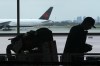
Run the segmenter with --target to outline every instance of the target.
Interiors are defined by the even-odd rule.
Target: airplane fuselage
[[[41,25],[47,22],[48,24],[49,20],[37,19],[20,19],[20,26],[26,26],[27,27],[28,26]],[[12,21],[9,23],[9,26],[17,26],[17,19],[0,19],[0,23],[8,21]]]
[[[23,27],[27,27],[32,26],[30,27],[34,26],[48,24],[52,22],[52,21],[49,20],[50,15],[52,11],[53,7],[51,7],[47,10],[45,10],[47,11],[43,13],[42,16],[37,19],[20,19],[19,22],[20,22],[19,25]],[[17,19],[0,19],[0,29],[9,29],[11,27],[16,27],[18,22],[17,23]]]

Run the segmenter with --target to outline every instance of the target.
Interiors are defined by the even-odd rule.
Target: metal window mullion
[[[20,0],[17,0],[17,35],[20,34]]]

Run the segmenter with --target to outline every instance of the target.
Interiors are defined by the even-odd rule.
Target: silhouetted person
[[[21,37],[22,38],[24,34],[20,34],[14,38],[10,39],[11,40],[11,44],[7,45],[6,52],[8,59],[8,60],[12,60],[12,55],[11,51],[14,51],[15,53],[19,53],[19,47],[17,51],[16,52],[16,48],[13,47],[18,43],[17,41],[21,42],[19,41]],[[18,46],[17,45],[17,47],[18,47]]]
[[[38,43],[40,43],[40,44],[44,42],[51,41],[53,41],[53,36],[52,31],[47,28],[43,27],[45,28],[40,28],[36,30],[36,34]]]
[[[86,17],[81,24],[77,25],[72,27],[68,35],[64,50],[62,57],[62,62],[72,62],[72,64],[75,63],[79,63],[84,61],[84,53],[85,53],[92,50],[92,46],[86,43],[86,39],[89,28],[90,30],[93,26],[95,29],[94,23],[95,25],[95,20],[91,17]]]
[[[36,47],[36,45],[35,40],[36,42],[35,35],[35,31],[32,31],[32,30],[24,34],[20,34],[15,37],[11,39],[11,44],[8,45],[6,49],[6,53],[7,53],[8,60],[11,60],[12,55],[11,50],[14,51],[15,55],[16,54],[24,53],[24,51],[33,52],[32,49]]]
[[[44,28],[40,28],[36,30],[36,34],[37,38],[36,36],[37,40],[38,50],[37,49],[39,55],[40,53],[40,56],[38,56],[37,60],[41,62],[46,62],[44,63],[49,62],[58,62],[57,52],[56,41],[54,41],[53,36],[53,35],[52,31],[47,28],[43,27]],[[51,66],[53,65],[48,65]],[[47,64],[46,66],[48,66]],[[45,65],[44,64],[44,66],[45,66]],[[57,66],[57,65],[56,64],[56,66]]]

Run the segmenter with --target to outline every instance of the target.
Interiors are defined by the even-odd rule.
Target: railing
[[[4,66],[9,65],[26,65],[24,66],[29,65],[47,65],[45,66],[50,65],[61,65],[59,66],[64,65],[70,65],[68,64],[73,65],[96,65],[96,66],[100,65],[100,53],[85,53],[84,56],[85,60],[84,58],[84,62],[79,63],[71,62],[61,62],[60,60],[62,55],[62,53],[58,53],[57,56],[58,54],[58,60],[60,61],[57,62],[40,62],[26,61],[22,61],[12,60],[8,61],[7,56],[6,54],[0,54],[0,65],[6,65]],[[12,54],[12,56],[15,56],[15,54]]]

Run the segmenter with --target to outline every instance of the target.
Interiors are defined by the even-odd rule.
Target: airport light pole
[[[17,35],[20,34],[20,0],[17,0]]]

